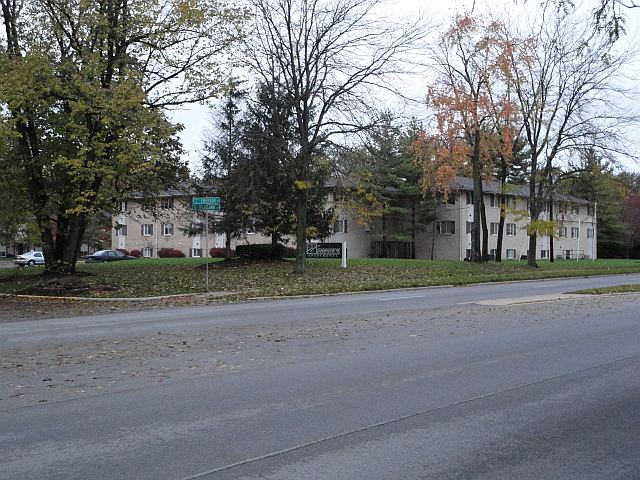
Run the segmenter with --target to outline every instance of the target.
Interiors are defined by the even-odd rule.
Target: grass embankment
[[[640,260],[616,260],[539,262],[540,268],[531,270],[525,262],[507,261],[500,263],[474,264],[467,262],[414,260],[358,259],[350,260],[347,270],[340,268],[339,260],[309,260],[309,274],[301,275],[293,273],[293,262],[280,262],[220,267],[213,262],[209,269],[210,291],[234,294],[234,298],[329,293],[442,285],[463,285],[471,283],[640,272]],[[55,278],[41,277],[42,267],[0,270],[0,293],[23,294],[27,293],[73,295],[99,297],[139,297],[204,292],[204,259],[143,259],[109,264],[77,264],[79,275],[66,284]]]
[[[592,295],[609,294],[632,293],[640,293],[640,284],[630,284],[628,285],[620,285],[616,286],[599,288],[589,289],[573,292],[579,294],[587,294]]]

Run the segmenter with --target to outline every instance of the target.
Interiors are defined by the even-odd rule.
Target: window
[[[595,214],[595,209],[594,205],[588,204],[587,207],[587,215],[590,216],[594,216]]]
[[[466,233],[468,234],[472,233],[474,222],[471,222],[467,221],[466,224]]]
[[[565,202],[559,202],[557,205],[557,207],[558,213],[562,214],[566,214],[567,212],[567,203]]]
[[[491,222],[490,225],[490,234],[493,235],[498,235],[499,227],[499,223],[497,222]]]
[[[505,203],[507,208],[515,208],[516,202],[516,201],[515,197],[507,196],[505,198]]]
[[[450,235],[455,234],[455,222],[453,221],[441,221],[439,222],[438,223],[438,230],[440,234],[445,234]]]
[[[541,259],[545,259],[548,258],[548,250],[541,250],[540,253],[540,257]]]
[[[153,248],[151,247],[146,247],[142,249],[142,256],[145,258],[149,258],[153,257]]]
[[[190,234],[195,236],[196,235],[202,235],[204,232],[204,225],[200,222],[191,222],[190,227]]]
[[[574,214],[578,215],[580,213],[579,209],[579,205],[575,204],[572,204],[571,211],[572,214]]]
[[[499,205],[498,198],[495,194],[491,194],[490,197],[490,206],[493,207],[498,207]]]
[[[202,249],[200,248],[193,248],[191,249],[190,250],[190,257],[201,257],[202,255]]]
[[[328,191],[326,197],[326,202],[330,203],[334,202],[335,198],[334,196],[334,192],[332,191]]]
[[[497,255],[497,249],[490,249],[489,254],[489,259],[491,260],[495,260]]]
[[[121,213],[123,213],[127,212],[128,208],[128,203],[127,201],[123,201],[121,204]]]
[[[594,238],[594,229],[592,228],[587,228],[587,238],[592,239]]]
[[[558,236],[561,238],[566,238],[567,236],[567,227],[559,227],[558,232]]]
[[[506,232],[507,236],[516,236],[516,224],[514,223],[507,223],[506,226]]]
[[[153,234],[153,224],[142,224],[141,227],[141,232],[142,236],[152,236]]]
[[[169,198],[165,198],[161,199],[161,208],[166,209],[173,209],[174,205],[174,198],[172,197],[167,197]]]
[[[348,229],[347,220],[336,220],[333,225],[333,233],[348,233]]]
[[[169,223],[163,223],[162,226],[162,231],[165,236],[173,235],[173,224]]]
[[[571,237],[572,239],[579,238],[579,228],[577,227],[572,227],[571,230]]]
[[[474,203],[474,199],[473,192],[467,191],[466,193],[465,191],[466,197],[466,204],[469,205]]]
[[[447,198],[446,203],[450,205],[455,205],[456,201],[456,195],[455,193],[451,193],[447,195]]]
[[[116,235],[119,236],[127,236],[127,225],[120,225],[120,226],[116,228]]]
[[[506,258],[509,259],[515,259],[516,257],[516,250],[514,249],[507,249],[506,252]]]
[[[471,249],[466,249],[465,256],[466,259],[471,259]]]

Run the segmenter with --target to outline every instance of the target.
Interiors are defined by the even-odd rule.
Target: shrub
[[[185,257],[185,255],[182,251],[172,248],[162,248],[158,250],[158,256],[161,258],[174,258]]]
[[[131,255],[129,251],[125,249],[121,248],[117,248],[119,249],[115,249],[120,252],[121,252],[126,255]]]
[[[288,258],[295,257],[296,255],[296,248],[287,246],[286,248],[286,252],[285,256]]]
[[[238,245],[236,248],[236,254],[238,257],[258,260],[271,259],[281,259],[287,255],[287,250],[285,246],[280,244],[251,244],[247,245]]]
[[[141,251],[137,249],[134,249],[129,252],[129,255],[139,258],[142,256],[142,252]]]
[[[210,249],[209,253],[210,257],[215,258],[224,258],[225,256],[226,249],[224,248],[217,248],[215,247]],[[234,257],[236,254],[235,250],[231,249],[230,254],[231,257]]]

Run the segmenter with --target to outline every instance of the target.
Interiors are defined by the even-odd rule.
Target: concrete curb
[[[148,302],[160,300],[191,297],[198,298],[221,298],[233,295],[237,293],[221,292],[211,292],[202,294],[202,293],[168,295],[149,297],[109,297],[105,298],[93,297],[59,296],[22,295],[14,294],[0,294],[0,298],[34,299],[37,300],[62,300],[79,301],[102,302]]]

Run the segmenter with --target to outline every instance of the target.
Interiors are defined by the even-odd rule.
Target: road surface
[[[0,478],[17,479],[129,478],[144,479],[302,479],[357,479],[640,478],[640,295],[530,302],[582,288],[609,284],[640,283],[639,275],[498,284],[271,301],[76,318],[15,322],[0,325],[1,389],[0,394]]]

